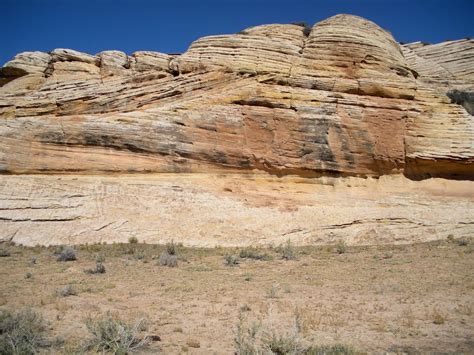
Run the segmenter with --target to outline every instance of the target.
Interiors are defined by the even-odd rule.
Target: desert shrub
[[[25,279],[31,279],[33,276],[34,275],[30,272],[27,272],[25,275]]]
[[[356,351],[351,347],[346,345],[340,344],[336,344],[334,345],[311,346],[304,350],[304,354],[307,355],[352,355],[356,354]]]
[[[162,253],[161,254],[158,260],[158,265],[162,266],[175,267],[178,265],[178,259],[177,255],[171,255],[166,251]]]
[[[7,249],[1,248],[0,249],[0,257],[9,257],[11,254]]]
[[[77,295],[77,292],[74,287],[70,285],[66,285],[66,286],[56,290],[56,296],[59,297],[66,297],[70,296]]]
[[[144,260],[146,256],[145,252],[142,250],[135,250],[134,255],[133,253],[133,257],[137,260]]]
[[[387,350],[383,352],[386,354],[420,354],[420,352],[416,347],[407,345],[391,345]]]
[[[311,26],[308,25],[303,28],[303,33],[305,37],[309,37],[310,34],[312,29]]]
[[[102,274],[106,273],[106,269],[104,264],[100,262],[96,262],[96,264],[94,268],[85,269],[84,272],[87,274]]]
[[[279,286],[275,284],[272,284],[266,291],[267,298],[273,298],[271,299],[278,298]]]
[[[286,328],[282,328],[277,331],[271,324],[266,326],[255,322],[250,323],[246,321],[246,316],[249,312],[242,309],[239,313],[239,320],[237,324],[234,340],[234,346],[235,354],[240,355],[280,354],[305,355],[352,355],[357,353],[352,347],[340,344],[332,345],[313,345],[306,339],[302,336],[300,320],[296,314],[293,326]]]
[[[461,105],[462,105],[470,115],[474,115],[474,92],[463,91],[454,89],[456,90],[452,90],[448,91],[446,95],[452,100],[450,101],[456,104]]]
[[[466,246],[470,243],[469,242],[467,239],[461,238],[462,239],[457,239],[457,242],[458,246]]]
[[[103,248],[103,246],[100,242],[96,242],[98,243],[88,244],[88,243],[80,245],[78,248],[82,251],[86,251],[90,253],[96,253],[100,252]]]
[[[95,260],[97,263],[101,263],[105,262],[105,255],[101,253],[100,253],[96,255]]]
[[[189,339],[186,341],[186,345],[189,347],[194,348],[200,348],[201,345],[199,340],[195,339]]]
[[[304,22],[294,22],[291,24],[299,26],[303,28],[303,33],[305,37],[308,37],[310,34],[312,29],[310,25],[308,23]]]
[[[131,245],[129,244],[120,244],[120,251],[124,254],[130,255],[134,255],[135,254],[137,250],[136,246],[132,243]]]
[[[247,304],[242,305],[239,309],[239,312],[247,312],[251,311],[251,309],[249,305]]]
[[[249,324],[245,322],[244,312],[240,310],[236,331],[236,335],[234,339],[235,353],[243,355],[246,354],[250,355],[257,354],[304,354],[305,347],[300,336],[300,327],[296,324],[286,331],[278,332],[272,327],[266,327],[259,323],[253,322]]]
[[[135,237],[129,237],[128,242],[131,244],[136,244],[138,243],[138,239]]]
[[[260,252],[255,248],[243,248],[245,249],[241,249],[239,253],[239,257],[243,259],[266,260],[271,260],[271,256],[266,253],[262,253]]]
[[[270,333],[265,336],[263,341],[264,347],[268,349],[271,354],[301,354],[305,353],[304,349],[298,336],[297,332],[279,333],[275,331],[271,331]]]
[[[283,259],[288,260],[293,260],[297,259],[297,257],[295,249],[291,243],[291,239],[288,239],[286,243],[283,245],[277,246],[276,251],[280,253]]]
[[[336,245],[336,246],[335,250],[337,254],[344,254],[347,250],[347,245],[344,241],[340,240]]]
[[[239,263],[239,259],[236,255],[230,254],[229,254],[224,257],[224,264],[231,267],[233,266],[237,266]]]
[[[432,316],[433,323],[437,325],[441,325],[445,323],[446,318],[435,308],[433,311]]]
[[[41,346],[45,346],[45,337],[44,339],[45,328],[43,319],[39,313],[31,309],[28,308],[14,313],[0,309],[0,355],[21,354],[35,354]]]
[[[239,321],[236,327],[236,332],[234,340],[235,352],[236,355],[248,355],[259,354],[259,346],[257,336],[259,332],[261,325],[254,322],[250,327],[246,326],[244,314],[241,310],[239,313]]]
[[[141,334],[148,329],[146,318],[141,318],[130,324],[123,321],[109,313],[96,318],[88,318],[86,321],[87,330],[91,333],[92,337],[83,344],[83,351],[110,352],[117,354],[128,354],[137,349],[146,345],[149,341],[147,336]]]
[[[73,261],[77,260],[76,253],[76,251],[71,247],[64,247],[59,253],[56,260],[64,262],[69,261]]]
[[[178,255],[178,246],[172,239],[172,241],[166,244],[166,252],[170,255]]]

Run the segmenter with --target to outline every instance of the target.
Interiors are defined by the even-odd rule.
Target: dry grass
[[[467,247],[448,241],[404,246],[351,247],[342,254],[336,254],[333,247],[291,247],[291,254],[299,256],[290,262],[282,258],[283,249],[253,249],[242,256],[268,255],[269,259],[264,262],[257,257],[240,257],[238,267],[227,267],[223,261],[226,255],[240,255],[240,249],[216,248],[212,249],[176,247],[180,260],[186,260],[171,268],[161,267],[147,260],[158,260],[161,253],[168,253],[175,247],[141,244],[88,245],[75,247],[77,260],[69,262],[56,262],[55,248],[27,248],[10,245],[0,246],[10,252],[10,257],[0,258],[0,309],[13,311],[31,307],[47,321],[50,338],[63,337],[66,343],[55,349],[55,353],[71,353],[71,349],[77,349],[91,335],[83,319],[93,315],[120,312],[123,324],[133,325],[135,319],[149,317],[149,344],[140,351],[146,352],[182,353],[188,351],[196,354],[231,353],[235,351],[236,324],[241,312],[248,318],[248,327],[261,324],[261,346],[284,347],[295,324],[295,314],[298,314],[298,344],[317,353],[318,349],[354,349],[358,351],[379,352],[408,350],[423,352],[473,352],[472,331],[474,327],[474,260],[471,253],[466,253]],[[95,264],[98,254],[107,264],[107,272],[99,276],[86,275],[83,271]],[[78,294],[73,297],[55,297],[56,291],[69,284]],[[142,259],[133,257],[138,253],[146,256]],[[146,335],[141,332],[137,338],[141,340]],[[25,278],[27,272],[35,277]]]

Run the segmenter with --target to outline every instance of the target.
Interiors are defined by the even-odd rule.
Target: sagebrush
[[[45,333],[45,324],[41,315],[32,309],[26,308],[15,313],[5,310],[0,310],[0,354],[4,355],[36,354],[41,346],[46,346]]]
[[[90,339],[86,340],[82,347],[82,351],[110,352],[116,354],[128,354],[148,344],[149,340],[146,334],[142,334],[148,329],[148,321],[144,318],[140,318],[131,323],[127,323],[111,313],[106,314],[95,318],[87,318],[86,323],[87,329],[92,336]]]

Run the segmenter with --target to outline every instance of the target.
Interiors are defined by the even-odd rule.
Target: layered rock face
[[[467,40],[429,46],[412,44],[401,47],[388,33],[369,21],[354,16],[338,15],[307,28],[296,25],[264,25],[247,29],[238,34],[206,37],[195,41],[184,54],[175,56],[152,52],[137,52],[130,56],[118,51],[105,51],[94,56],[67,49],[56,49],[50,53],[32,52],[21,53],[1,69],[0,108],[0,171],[7,173],[70,172],[193,172],[261,170],[276,174],[323,175],[379,175],[403,172],[414,179],[432,176],[473,178],[473,119],[462,105],[452,103],[446,92],[451,89],[472,90],[474,81],[473,72],[474,41]]]
[[[195,41],[183,55],[172,55],[143,51],[130,55],[114,50],[91,55],[68,49],[21,53],[0,69],[0,238],[30,245],[127,241],[130,236],[155,244],[172,240],[189,245],[211,246],[216,245],[280,244],[289,238],[296,244],[327,244],[343,239],[350,244],[407,243],[445,238],[472,236],[474,223],[474,128],[472,112],[474,85],[474,40],[461,40],[432,45],[417,43],[399,45],[390,34],[373,23],[355,16],[338,15],[309,27],[294,25],[267,25],[252,27],[237,34],[205,37]]]

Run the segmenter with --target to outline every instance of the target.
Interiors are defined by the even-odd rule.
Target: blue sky
[[[55,48],[70,48],[94,54],[107,49],[121,50],[129,54],[138,50],[149,50],[171,53],[183,52],[193,40],[206,35],[234,33],[253,25],[272,23],[287,23],[302,21],[312,24],[340,12],[354,14],[370,19],[391,32],[398,41],[408,42],[419,40],[434,43],[450,39],[474,37],[474,0],[329,0],[325,1],[311,0],[205,0],[198,1],[184,0],[16,0],[0,0],[0,11],[2,18],[0,25],[2,36],[0,56],[0,65],[9,60],[18,52],[36,50],[49,51]]]

